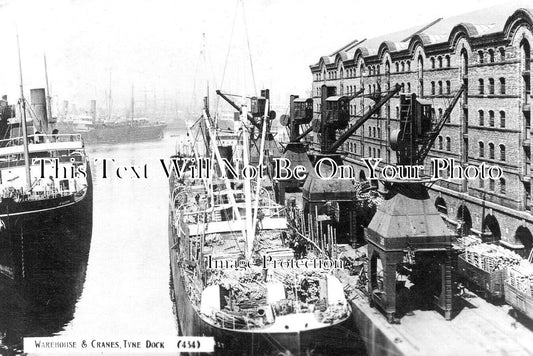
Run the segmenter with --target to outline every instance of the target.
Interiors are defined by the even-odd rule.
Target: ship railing
[[[31,135],[28,135],[28,143],[33,144],[44,143],[67,142],[82,142],[81,134],[35,134]],[[12,138],[0,140],[0,147],[6,147],[22,145],[23,143],[23,137],[12,137]]]
[[[70,196],[82,193],[88,188],[84,186],[73,190],[60,190],[55,188],[51,189],[41,190],[33,190],[29,192],[25,192],[23,188],[6,187],[1,190],[0,194],[0,199],[10,198],[16,201],[31,201],[51,199],[56,198]]]

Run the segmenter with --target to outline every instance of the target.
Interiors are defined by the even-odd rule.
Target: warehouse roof
[[[372,38],[358,41],[353,41],[329,56],[322,56],[319,61],[310,67],[315,67],[323,63],[327,65],[353,58],[359,53],[364,57],[378,55],[381,48],[385,48],[392,53],[408,49],[413,40],[421,41],[424,46],[440,44],[452,44],[454,33],[458,31],[462,32],[469,38],[481,37],[497,33],[510,32],[512,27],[521,19],[525,19],[529,24],[533,24],[533,7],[530,2],[521,2],[503,4],[443,19],[435,19],[425,24]]]

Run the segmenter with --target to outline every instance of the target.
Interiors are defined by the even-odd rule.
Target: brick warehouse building
[[[310,66],[313,77],[312,89],[315,115],[320,115],[320,90],[323,85],[336,87],[336,95],[351,95],[364,88],[365,94],[386,91],[397,83],[403,85],[403,92],[412,92],[432,102],[436,115],[440,117],[463,82],[466,88],[428,156],[454,158],[458,163],[472,165],[499,165],[503,170],[503,177],[498,180],[442,180],[430,187],[430,195],[445,220],[459,231],[476,234],[487,240],[499,240],[501,244],[524,255],[528,255],[533,245],[533,222],[531,148],[531,47],[533,43],[533,10],[503,5],[446,19],[439,19],[426,25],[370,39],[354,41],[331,55],[321,57],[317,63]],[[361,157],[381,157],[384,163],[396,163],[396,154],[389,146],[390,132],[399,127],[399,94],[381,108],[380,114],[366,122],[343,146],[345,161],[352,165],[360,179],[365,179],[368,172]],[[350,101],[351,123],[374,103],[370,98],[358,97]]]

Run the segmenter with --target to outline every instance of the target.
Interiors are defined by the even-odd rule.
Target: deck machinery
[[[388,189],[386,200],[380,205],[365,232],[369,257],[368,272],[368,288],[370,304],[379,306],[385,313],[389,322],[396,322],[397,282],[397,272],[402,268],[410,271],[410,281],[413,285],[410,289],[416,296],[423,299],[423,303],[433,302],[443,313],[447,320],[451,320],[452,304],[452,234],[443,221],[438,211],[431,201],[426,187],[427,179],[421,178],[410,181],[402,180],[390,180],[384,182]],[[450,115],[463,90],[462,86],[452,100],[442,117],[434,118],[431,102],[419,99],[413,94],[400,96],[400,128],[391,133],[391,148],[397,152],[397,166],[424,165],[424,160]],[[378,259],[381,264],[381,271],[378,271]],[[382,280],[377,276],[382,272]]]
[[[289,141],[284,148],[282,157],[288,160],[291,167],[297,166],[301,166],[305,167],[307,172],[313,171],[313,165],[307,154],[309,144],[300,141],[313,129],[310,125],[304,132],[300,134],[300,128],[304,125],[310,124],[313,118],[313,99],[306,99],[300,98],[296,95],[290,95],[290,110],[289,115],[282,115],[280,118],[280,124],[289,128]],[[277,181],[277,185],[278,201],[283,204],[285,200],[285,192],[298,189],[303,184],[304,180],[299,180],[292,177],[289,179]]]

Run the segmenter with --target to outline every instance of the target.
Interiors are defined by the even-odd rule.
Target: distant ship
[[[61,133],[79,134],[85,143],[90,144],[111,144],[143,141],[158,140],[164,138],[164,131],[167,125],[164,121],[152,122],[146,118],[136,118],[126,121],[109,122],[99,121],[94,121],[89,117],[81,117],[68,122],[59,122],[56,126],[60,134]]]

